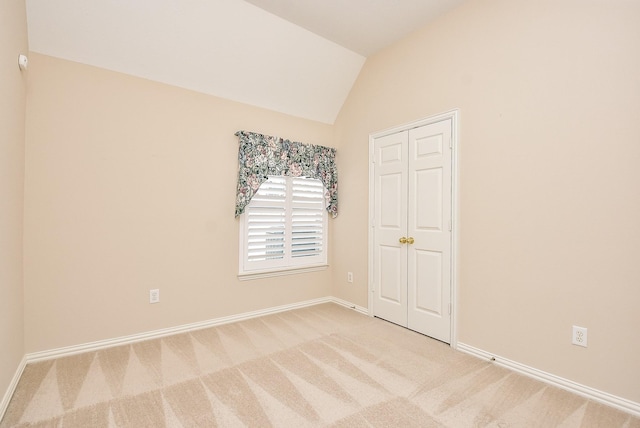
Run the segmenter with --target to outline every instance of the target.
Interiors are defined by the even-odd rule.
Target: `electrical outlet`
[[[347,282],[349,283],[353,283],[354,279],[353,281],[353,273],[351,272],[347,272]]]
[[[572,344],[584,347],[587,347],[587,338],[588,340],[587,332],[587,328],[577,326],[573,326],[572,335]]]
[[[157,303],[161,300],[160,299],[159,289],[151,289],[149,292],[149,303]]]

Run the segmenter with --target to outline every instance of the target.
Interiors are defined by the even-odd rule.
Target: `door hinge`
[[[452,140],[453,139],[449,138],[449,148],[452,149]]]
[[[450,219],[448,223],[448,228],[451,233],[452,230],[452,223]]]

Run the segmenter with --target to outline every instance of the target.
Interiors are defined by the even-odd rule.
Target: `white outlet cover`
[[[160,301],[159,290],[160,289],[151,289],[149,292],[149,303],[157,303]]]
[[[577,326],[573,326],[572,335],[572,344],[583,347],[587,347],[588,341],[587,328]]]

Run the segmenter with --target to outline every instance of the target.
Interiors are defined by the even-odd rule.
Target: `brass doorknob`
[[[413,237],[410,237],[406,239],[406,242],[411,245],[412,244],[415,242]]]
[[[405,237],[403,237],[399,239],[399,241],[402,245],[403,244],[407,243],[407,238]]]

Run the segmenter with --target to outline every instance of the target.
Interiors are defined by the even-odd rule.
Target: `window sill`
[[[285,268],[274,270],[266,270],[260,271],[246,272],[238,274],[239,280],[244,281],[256,279],[268,278],[289,275],[311,272],[326,270],[328,268],[328,264],[319,265],[300,267]]]

